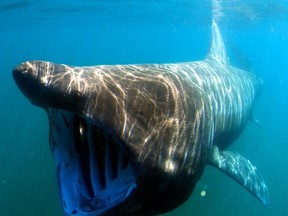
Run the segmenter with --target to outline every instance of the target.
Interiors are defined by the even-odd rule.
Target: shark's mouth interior
[[[50,121],[50,143],[52,151],[58,167],[58,180],[63,207],[67,215],[80,215],[93,212],[97,215],[110,210],[114,207],[123,202],[131,193],[135,185],[135,179],[131,162],[124,151],[120,140],[103,127],[95,124],[76,114],[60,110],[50,109],[48,113]]]

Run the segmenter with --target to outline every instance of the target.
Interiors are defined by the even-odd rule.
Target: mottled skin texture
[[[196,183],[201,176],[205,165],[210,163],[221,168],[221,151],[234,141],[242,131],[250,117],[253,105],[261,90],[262,81],[253,75],[229,65],[226,56],[219,30],[214,22],[214,27],[211,52],[204,61],[173,64],[109,65],[87,67],[73,67],[41,61],[25,62],[14,69],[14,78],[22,91],[33,103],[46,109],[51,121],[53,112],[60,109],[79,115],[91,123],[103,128],[118,139],[129,158],[133,166],[136,188],[132,193],[119,207],[108,211],[110,215],[132,214],[139,215],[157,214],[168,211],[178,206],[189,197]],[[260,190],[267,196],[267,189],[264,183],[255,191],[247,189],[260,199],[257,194]],[[238,178],[236,173],[234,177],[242,185],[247,175]],[[231,167],[227,173],[231,174]]]

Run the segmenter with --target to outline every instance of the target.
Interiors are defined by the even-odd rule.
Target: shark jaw
[[[51,108],[46,108],[50,125],[49,141],[51,150],[57,166],[58,187],[63,208],[66,215],[85,216],[83,215],[96,216],[118,216],[122,215],[133,216],[146,216],[159,214],[167,212],[175,208],[188,199],[194,188],[195,182],[199,179],[201,174],[192,177],[184,173],[168,173],[157,167],[152,164],[148,164],[136,159],[127,148],[127,144],[105,125],[99,123],[94,120],[66,110]],[[188,186],[188,188],[182,186]]]
[[[110,211],[119,204],[124,202],[133,192],[136,186],[134,173],[132,164],[123,148],[120,140],[103,127],[99,126],[76,114],[62,110],[49,108],[47,111],[50,123],[50,146],[55,160],[57,164],[58,181],[62,203],[64,210],[67,215],[102,215]]]

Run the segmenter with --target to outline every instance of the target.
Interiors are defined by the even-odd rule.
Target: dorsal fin
[[[212,22],[212,26],[211,39],[212,37],[210,51],[207,57],[209,59],[216,61],[221,64],[228,64],[228,58],[226,54],[226,51],[224,43],[222,39],[222,37],[217,24],[213,18]]]

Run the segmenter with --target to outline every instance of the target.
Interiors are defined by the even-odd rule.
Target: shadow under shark
[[[41,61],[29,61],[16,66],[13,71],[14,79],[23,93],[32,103],[45,109],[48,114],[50,125],[50,146],[57,165],[60,194],[66,215],[152,215],[159,214],[172,210],[189,198],[206,165],[213,165],[235,180],[255,196],[266,206],[270,205],[267,188],[259,172],[249,161],[239,154],[225,150],[239,135],[251,116],[252,107],[262,88],[262,81],[254,75],[229,65],[222,39],[217,24],[212,22],[212,41],[210,53],[204,61],[173,64],[105,65],[90,67],[73,67]]]

